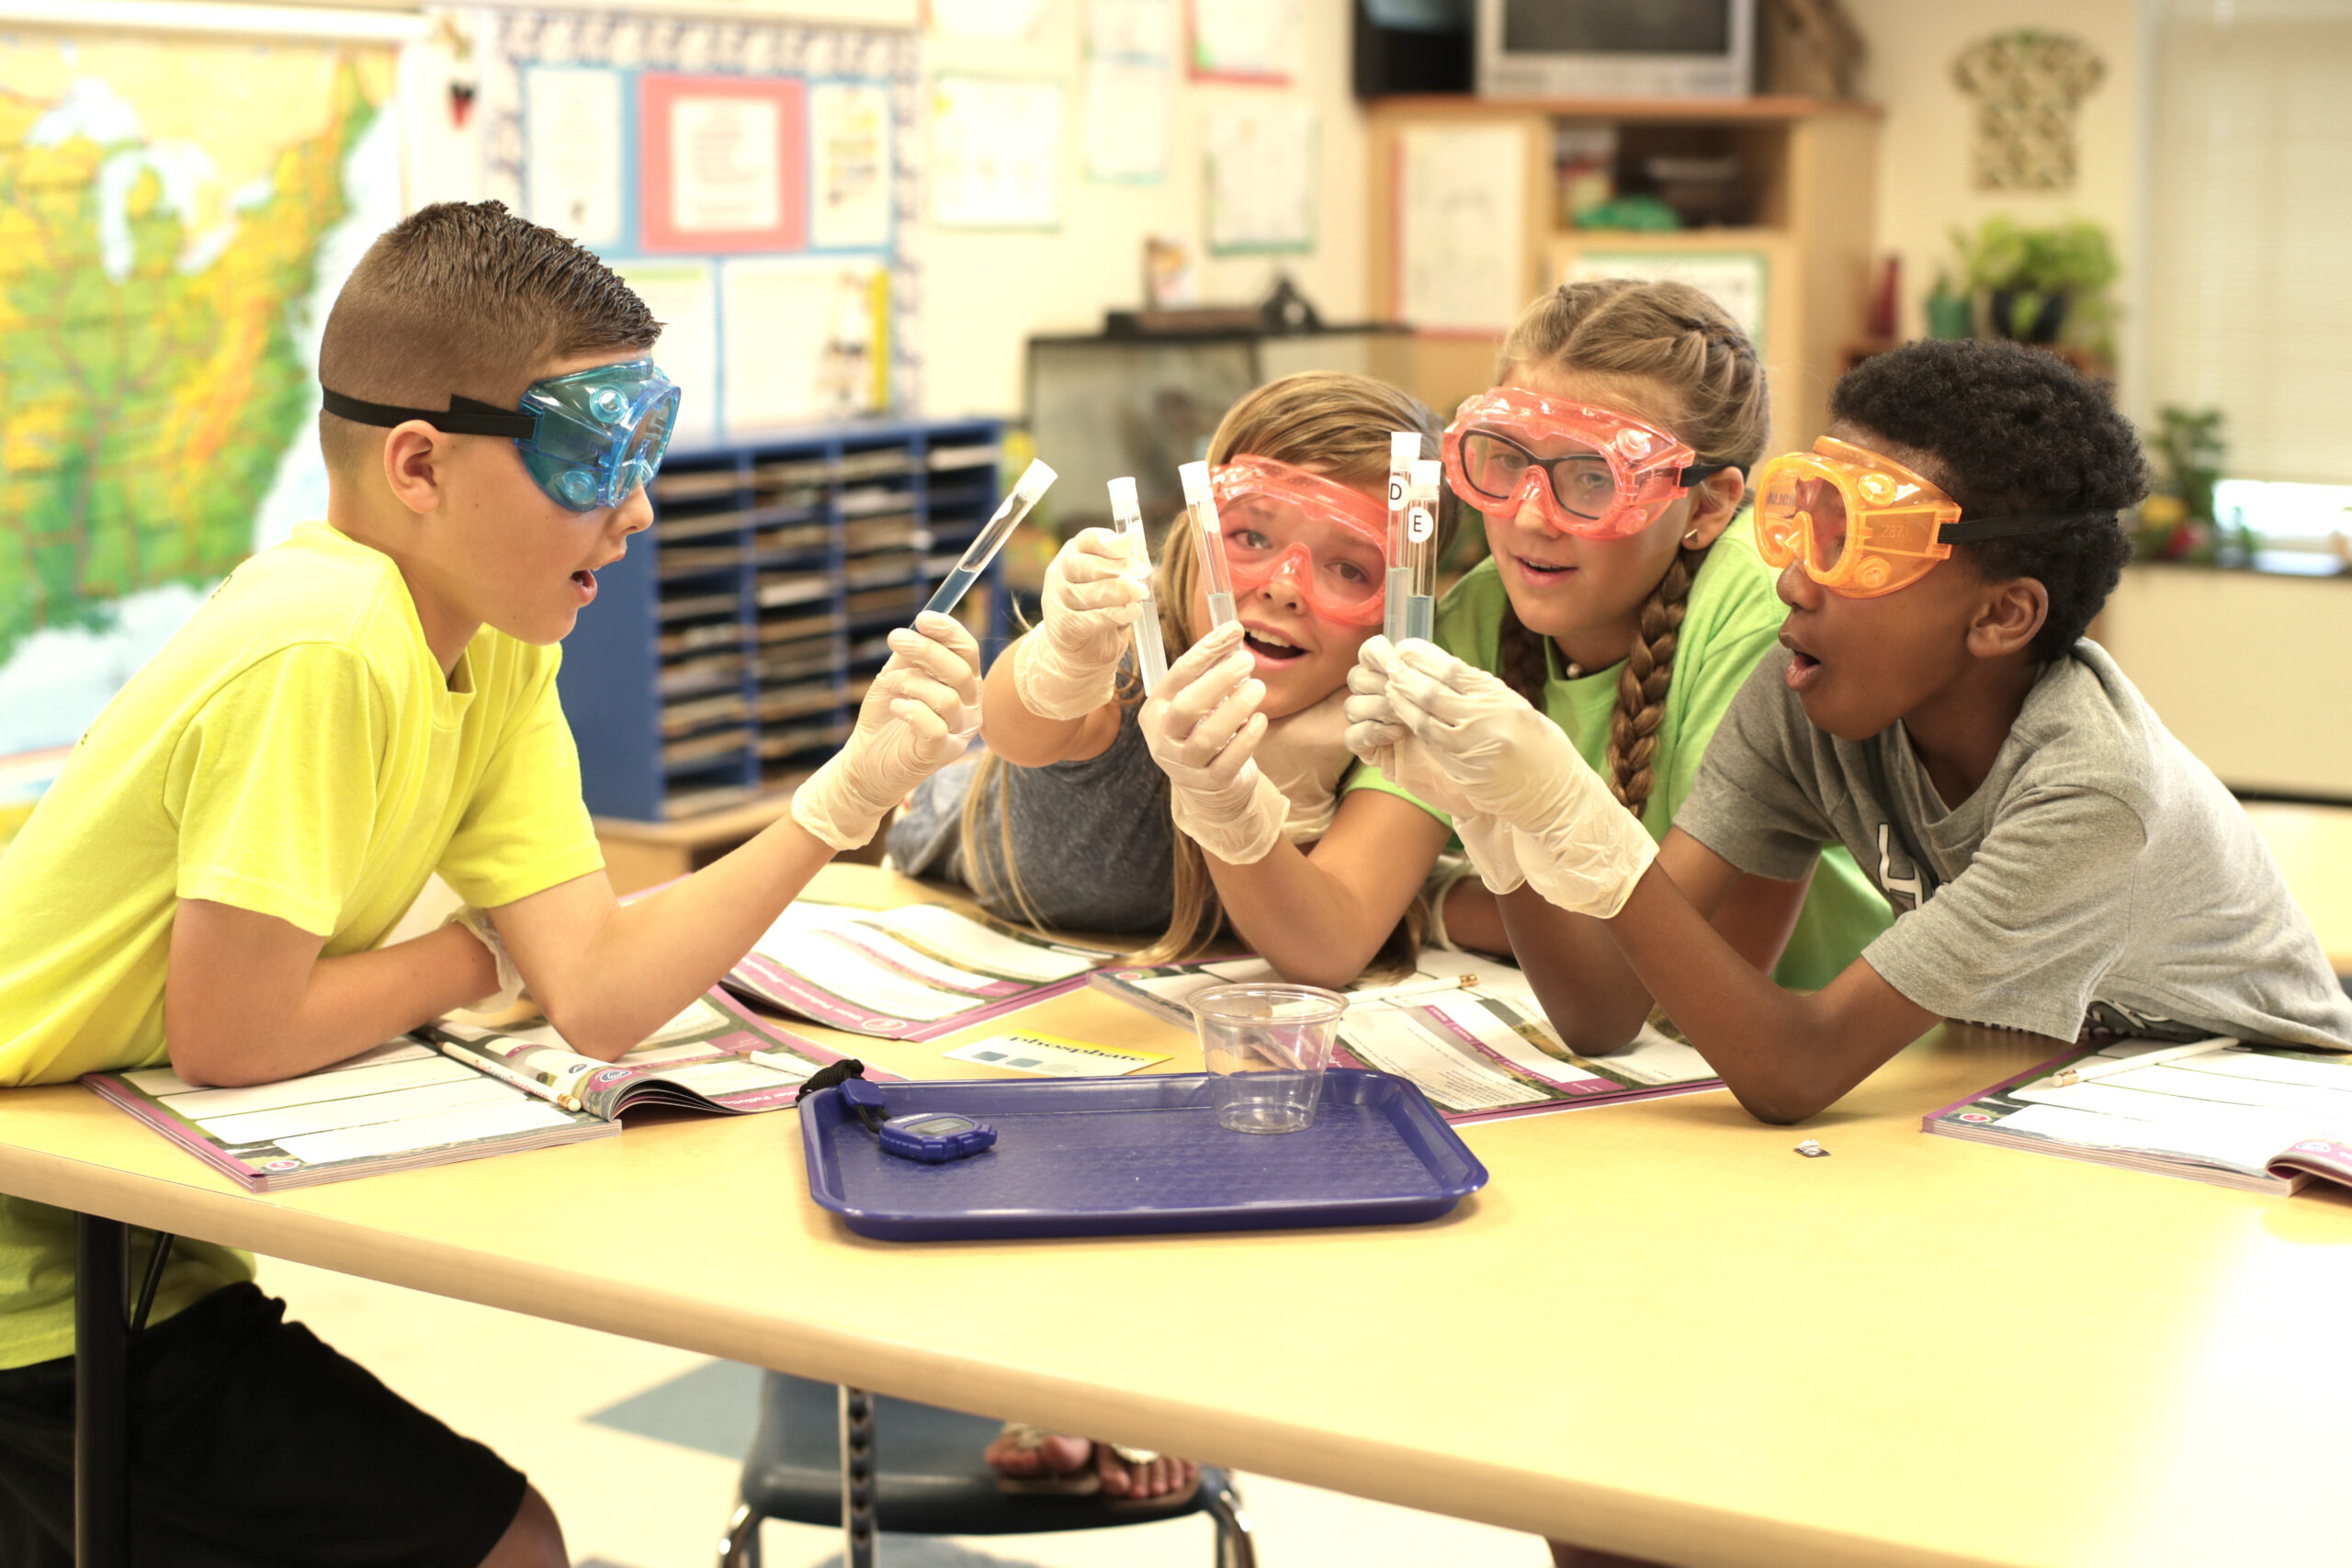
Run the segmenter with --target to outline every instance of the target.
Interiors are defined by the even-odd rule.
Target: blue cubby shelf
[[[991,513],[1000,497],[1001,423],[968,420],[873,422],[780,431],[767,437],[671,451],[651,490],[656,521],[599,580],[599,592],[565,644],[559,690],[581,754],[584,798],[595,816],[655,822],[683,820],[786,789],[832,753],[847,736],[860,700],[887,657],[886,633],[910,621]],[[1008,637],[1008,602],[1000,564],[971,589],[961,610],[991,660]]]

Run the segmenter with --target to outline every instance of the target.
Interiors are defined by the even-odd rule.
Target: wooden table
[[[807,1201],[797,1128],[786,1116],[640,1122],[615,1140],[263,1197],[246,1195],[75,1086],[0,1094],[0,1190],[311,1264],[797,1373],[1027,1419],[1443,1513],[1687,1564],[2014,1563],[2120,1568],[2341,1562],[2352,1535],[2352,1199],[2324,1191],[2283,1201],[1921,1135],[1920,1114],[2041,1058],[2046,1041],[1947,1026],[1800,1131],[1755,1124],[1722,1092],[1480,1125],[1465,1134],[1494,1180],[1446,1220],[1416,1228],[910,1247],[860,1240]],[[1023,1026],[1189,1053],[1180,1031],[1085,991],[1024,1015]],[[945,1076],[933,1046],[858,1043],[881,1065]],[[828,871],[830,895],[889,892],[880,872]],[[1793,1153],[1811,1135],[1830,1157]]]

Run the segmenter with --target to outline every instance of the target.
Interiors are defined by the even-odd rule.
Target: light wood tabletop
[[[735,1359],[1172,1450],[1298,1481],[1690,1565],[2003,1563],[2116,1568],[2340,1561],[2352,1536],[2352,1199],[2320,1190],[2286,1201],[1922,1135],[1920,1115],[2041,1058],[2048,1041],[1946,1026],[1801,1130],[1756,1124],[1722,1091],[1479,1125],[1464,1133],[1494,1179],[1445,1220],[1413,1227],[1041,1242],[898,1245],[861,1240],[809,1201],[792,1117],[637,1121],[617,1139],[262,1197],[245,1194],[74,1085],[0,1093],[0,1190],[300,1261]],[[1023,1014],[1023,1027],[1192,1055],[1182,1032],[1091,990]],[[900,1072],[966,1077],[932,1045],[855,1042],[859,1054]],[[819,886],[834,897],[897,897],[884,874],[845,867]],[[516,1366],[514,1398],[563,1368]]]

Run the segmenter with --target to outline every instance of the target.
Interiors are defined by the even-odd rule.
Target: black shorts
[[[526,1481],[487,1447],[458,1435],[285,1316],[285,1304],[245,1282],[219,1290],[145,1332],[131,1350],[130,1416],[132,1560],[150,1568],[476,1568],[517,1515]],[[70,1357],[0,1372],[0,1563],[8,1568],[70,1568],[72,1562],[74,1361]]]

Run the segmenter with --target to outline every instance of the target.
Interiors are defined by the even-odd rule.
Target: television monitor
[[[1549,98],[1730,97],[1748,96],[1754,80],[1756,0],[1478,0],[1476,32],[1476,81],[1481,96]]]

